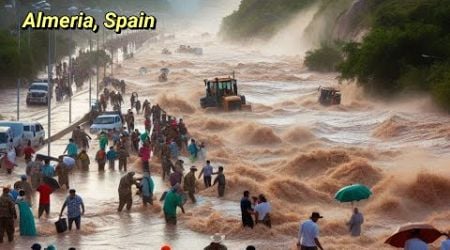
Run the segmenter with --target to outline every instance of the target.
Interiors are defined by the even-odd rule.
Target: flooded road
[[[228,183],[224,199],[216,198],[216,188],[205,189],[199,180],[199,202],[193,205],[188,202],[185,214],[179,216],[179,224],[174,228],[165,225],[159,201],[151,208],[143,209],[140,196],[135,196],[132,211],[117,213],[118,200],[117,187],[123,172],[107,171],[99,174],[93,159],[98,144],[94,142],[89,153],[92,163],[88,173],[74,172],[71,177],[72,185],[85,201],[87,214],[82,220],[82,231],[58,235],[54,232],[54,223],[65,193],[61,191],[53,195],[51,219],[37,221],[38,232],[43,236],[32,238],[19,237],[11,248],[26,248],[36,241],[47,244],[54,243],[60,248],[72,246],[82,249],[157,249],[165,242],[177,249],[203,249],[209,242],[209,236],[215,233],[225,233],[227,249],[244,249],[246,245],[253,244],[259,249],[295,249],[295,245],[299,222],[309,217],[312,211],[318,211],[326,217],[320,222],[321,238],[326,249],[390,249],[382,242],[398,225],[411,221],[428,221],[444,231],[449,223],[450,191],[450,122],[449,117],[427,107],[421,99],[409,99],[387,104],[365,97],[359,89],[352,85],[339,85],[335,74],[321,74],[307,71],[298,56],[275,56],[260,48],[223,44],[215,35],[221,18],[232,10],[236,5],[227,11],[210,1],[210,5],[199,13],[198,18],[167,22],[168,32],[176,35],[175,39],[146,44],[135,52],[134,59],[118,60],[121,65],[115,72],[115,77],[126,80],[128,93],[138,91],[140,100],[148,99],[152,104],[157,103],[164,109],[185,121],[191,136],[207,144],[207,156],[215,167],[223,164]],[[252,105],[252,111],[227,113],[200,109],[199,100],[205,93],[203,79],[224,75],[231,75],[234,70],[240,91]],[[340,187],[355,183],[365,184],[372,188],[374,196],[357,204],[366,217],[362,238],[350,238],[345,223],[351,214],[351,205],[337,203],[332,197]],[[241,229],[239,200],[244,190],[250,190],[252,196],[264,192],[272,206],[272,230],[259,225],[253,230]],[[319,86],[339,86],[343,94],[343,105],[323,108],[317,102]],[[55,129],[64,127],[67,122],[67,102],[54,108]],[[167,186],[158,175],[160,163],[154,159],[151,163],[157,199]],[[174,53],[180,44],[203,48],[204,56]],[[38,120],[46,127],[46,111],[31,109],[21,117]],[[68,135],[52,144],[52,154],[61,154],[68,140]],[[169,81],[164,83],[158,81],[159,68],[170,67]],[[14,111],[7,108],[16,100],[12,97],[3,103],[0,113],[14,116]],[[82,92],[76,101],[77,107],[88,107],[86,93]],[[132,156],[130,161],[134,170],[141,172],[137,156]],[[13,173],[15,180],[23,173],[24,166],[20,166]],[[173,55],[160,55],[163,48],[171,50]],[[141,67],[150,69],[147,75],[138,74]],[[1,171],[1,184],[10,181]],[[138,127],[142,128],[142,115],[138,120]],[[125,95],[125,104],[129,105],[129,95]],[[197,167],[203,166],[203,162],[194,162]],[[75,111],[83,114],[84,108]],[[185,28],[188,22],[193,28]]]

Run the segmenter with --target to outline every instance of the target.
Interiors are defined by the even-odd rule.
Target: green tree
[[[322,45],[322,47],[318,49],[312,51],[308,51],[306,54],[304,63],[310,70],[326,72],[335,71],[337,66],[343,61],[343,57],[340,52],[338,48],[327,45]]]
[[[372,29],[360,44],[356,43],[347,44],[344,48],[345,61],[338,68],[343,79],[355,79],[371,93],[385,96],[394,94],[407,89],[430,91],[437,102],[442,106],[450,110],[449,72],[450,52],[450,22],[448,16],[450,16],[450,0],[410,0],[406,1],[394,0],[384,0],[379,2],[376,8],[372,12],[374,21]]]

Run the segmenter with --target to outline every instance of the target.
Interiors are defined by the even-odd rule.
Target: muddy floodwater
[[[52,195],[51,214],[49,219],[35,219],[39,236],[32,238],[18,236],[13,244],[4,244],[1,249],[25,249],[35,242],[46,244],[55,243],[60,250],[73,246],[79,249],[158,249],[164,243],[169,243],[175,249],[203,249],[209,242],[209,235],[216,233],[225,234],[227,249],[243,249],[251,243],[259,249],[295,249],[299,222],[308,218],[312,211],[319,211],[325,218],[319,222],[321,242],[325,249],[392,249],[382,243],[399,225],[409,222],[428,222],[443,230],[449,230],[450,221],[450,118],[434,109],[426,97],[404,98],[388,103],[374,100],[363,95],[362,91],[354,85],[338,85],[337,75],[310,72],[303,66],[300,55],[274,55],[263,48],[225,44],[216,37],[221,18],[235,8],[238,1],[225,9],[212,3],[200,11],[196,18],[171,20],[166,14],[164,26],[167,32],[175,35],[175,39],[147,43],[135,53],[133,58],[121,61],[114,76],[127,82],[126,107],[132,91],[138,92],[141,102],[145,99],[158,104],[171,114],[184,119],[191,136],[207,145],[207,157],[215,167],[223,165],[228,183],[224,199],[216,199],[216,188],[205,189],[199,180],[198,204],[187,203],[186,214],[179,214],[179,224],[173,228],[165,225],[160,202],[156,200],[153,207],[143,208],[140,196],[134,196],[133,207],[130,212],[117,213],[118,200],[117,187],[123,172],[109,171],[98,173],[96,164],[92,164],[89,173],[74,172],[70,177],[72,185],[83,198],[86,205],[86,214],[82,219],[82,230],[56,235],[53,224],[56,220],[66,193],[62,190]],[[231,75],[233,70],[238,80],[239,90],[252,106],[252,111],[227,113],[200,109],[199,98],[205,94],[203,79],[224,75]],[[355,183],[365,184],[372,188],[373,195],[370,199],[355,203],[366,217],[361,238],[350,238],[345,222],[350,218],[352,205],[339,203],[333,199],[334,193],[341,187]],[[259,225],[253,230],[241,228],[239,201],[244,190],[249,190],[252,195],[265,193],[273,209],[271,230]],[[337,86],[342,90],[343,102],[340,106],[324,107],[317,103],[319,86]],[[23,119],[40,120],[46,129],[46,108],[21,106]],[[1,92],[1,115],[14,116],[14,90]],[[52,125],[56,130],[67,125],[67,102],[53,109]],[[160,163],[154,158],[151,163],[157,199],[169,186],[159,177]],[[86,90],[82,90],[75,99],[74,119],[87,111],[88,104]],[[203,48],[203,56],[174,52],[180,44]],[[61,154],[68,140],[68,135],[52,144],[52,155]],[[165,67],[170,69],[168,82],[158,82],[159,69]],[[130,160],[133,169],[140,174],[141,168],[137,156],[132,156]],[[0,169],[0,183],[12,183],[12,179]],[[12,176],[17,180],[24,171],[24,164],[15,169]],[[94,141],[89,153],[93,162],[97,145]],[[172,51],[172,55],[161,55],[163,47]],[[140,67],[146,67],[149,72],[144,75],[139,74]],[[138,116],[138,128],[143,128],[143,118]],[[192,164],[201,167],[204,163],[199,161]],[[438,249],[437,241],[431,249]],[[32,210],[37,215],[37,205]]]

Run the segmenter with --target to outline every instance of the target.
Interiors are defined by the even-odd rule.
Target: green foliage
[[[308,51],[306,54],[304,64],[311,70],[325,72],[335,71],[338,64],[342,63],[343,57],[340,52],[338,48],[327,45],[322,45],[322,47],[318,49],[312,51]]]
[[[238,10],[223,19],[221,30],[221,34],[226,38],[231,40],[244,39],[248,39],[254,37],[266,38],[272,36],[274,33],[300,10],[319,0],[279,0],[275,1],[271,0],[242,0]]]
[[[19,52],[19,43],[17,34],[12,34],[8,31],[0,31],[0,78],[3,85],[11,84],[15,82],[15,79],[20,78],[30,79],[35,78],[38,73],[45,68],[48,62],[48,51],[49,31],[21,31],[20,48]],[[52,49],[51,53],[52,57],[58,61],[73,51],[74,43],[62,33],[52,32],[51,39],[51,43],[56,45]],[[54,33],[57,37],[52,37]]]
[[[14,77],[18,75],[18,71],[17,71],[19,63],[19,52],[17,44],[17,40],[16,40],[6,31],[0,31],[0,75],[3,76],[10,75]]]
[[[366,89],[375,94],[393,94],[406,89],[431,91],[437,102],[446,108],[450,108],[449,74],[450,48],[450,0],[384,0],[379,2],[375,10],[373,10],[374,20],[372,29],[361,44],[352,43],[345,46],[344,51],[347,60],[339,66],[342,79],[357,79]]]

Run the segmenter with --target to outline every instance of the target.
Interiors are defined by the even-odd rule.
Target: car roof
[[[120,115],[116,114],[102,114],[104,115],[100,115],[96,118],[101,117],[115,117]]]
[[[0,126],[2,126],[4,124],[23,124],[22,122],[16,121],[1,120],[0,121]]]
[[[9,130],[11,130],[11,128],[6,126],[0,126],[0,132],[5,132]]]
[[[23,122],[23,125],[42,125],[38,122]]]
[[[235,80],[234,78],[227,76],[229,77],[219,77],[211,79],[207,79],[207,81],[214,82],[216,81],[216,78],[219,82],[232,81],[230,80]]]
[[[34,82],[30,85],[35,85],[48,86],[48,83],[46,82]]]

